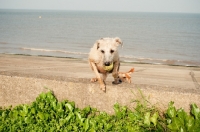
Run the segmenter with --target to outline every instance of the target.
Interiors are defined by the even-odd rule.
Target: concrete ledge
[[[19,104],[30,103],[35,100],[36,97],[42,92],[47,91],[46,87],[53,91],[56,96],[59,100],[63,100],[67,99],[71,101],[75,101],[76,105],[81,108],[89,105],[98,109],[102,111],[105,111],[109,113],[113,113],[113,105],[117,102],[122,105],[126,105],[130,107],[134,106],[134,103],[131,102],[132,100],[141,99],[141,96],[137,89],[140,88],[142,92],[148,99],[151,103],[157,106],[162,110],[166,109],[170,101],[174,101],[177,108],[183,107],[187,111],[189,111],[191,103],[195,103],[200,107],[200,94],[196,91],[191,92],[193,93],[189,93],[182,91],[174,91],[156,90],[156,88],[134,85],[135,84],[116,85],[112,85],[110,81],[107,84],[107,92],[105,93],[100,90],[98,83],[90,83],[88,79],[75,79],[76,81],[71,80],[67,81],[52,80],[46,79],[26,77],[10,76],[0,75],[0,106],[7,106],[12,105],[14,106]]]

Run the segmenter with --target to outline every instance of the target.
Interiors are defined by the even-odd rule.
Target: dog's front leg
[[[111,83],[116,84],[120,84],[121,82],[120,78],[118,77],[118,73],[120,65],[120,63],[121,62],[117,61],[115,62],[114,63],[114,68],[112,74],[113,78],[114,76],[114,81]]]
[[[100,76],[100,75],[94,62],[91,62],[92,67],[96,75],[97,79],[98,80],[100,85],[100,89],[104,91],[105,93],[106,91],[106,87],[104,82]]]

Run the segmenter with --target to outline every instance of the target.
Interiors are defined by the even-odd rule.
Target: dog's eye
[[[102,53],[104,53],[104,50],[101,50]]]
[[[127,77],[122,77],[125,78]]]
[[[110,50],[110,53],[113,53],[114,51],[115,50]]]

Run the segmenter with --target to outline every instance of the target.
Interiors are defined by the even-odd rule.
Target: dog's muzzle
[[[106,66],[110,66],[111,63],[109,62],[105,62],[104,65]]]

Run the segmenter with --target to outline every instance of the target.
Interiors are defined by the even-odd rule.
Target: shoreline
[[[200,68],[200,64],[199,66],[197,65],[185,65],[171,64],[158,63],[154,62],[156,63],[151,62],[153,63],[148,62],[150,63],[146,62],[136,61],[121,60],[120,62],[122,63],[137,64],[142,64],[157,65],[161,65],[172,66],[187,67],[195,67]],[[45,57],[60,58],[67,58],[71,59],[80,60],[84,61],[88,59],[87,58],[83,58],[69,57],[65,56],[67,57],[62,56],[58,56],[44,55],[38,55],[24,54],[7,53],[0,53],[1,56],[1,54],[4,55],[12,55],[31,56]]]
[[[101,110],[111,111],[113,104],[117,102],[121,103],[123,105],[130,105],[130,102],[133,96],[131,92],[132,91],[136,92],[140,88],[146,97],[149,97],[152,104],[162,104],[161,108],[165,109],[170,101],[174,101],[177,108],[182,107],[188,110],[191,103],[195,103],[200,107],[200,84],[199,86],[200,78],[200,67],[189,67],[175,66],[161,65],[126,63],[121,63],[120,71],[124,72],[129,71],[133,66],[136,70],[132,75],[132,84],[124,83],[117,85],[112,85],[113,80],[112,75],[109,75],[106,81],[107,89],[107,93],[103,93],[99,88],[98,83],[91,83],[89,79],[95,76],[95,75],[89,66],[88,62],[85,60],[67,58],[45,57],[39,56],[11,55],[5,54],[0,54],[0,106],[6,106],[32,102],[38,94],[45,90],[44,86],[51,89],[59,100],[68,99],[77,102],[77,106],[83,107],[89,105],[96,107]],[[196,83],[190,74],[192,70]]]

